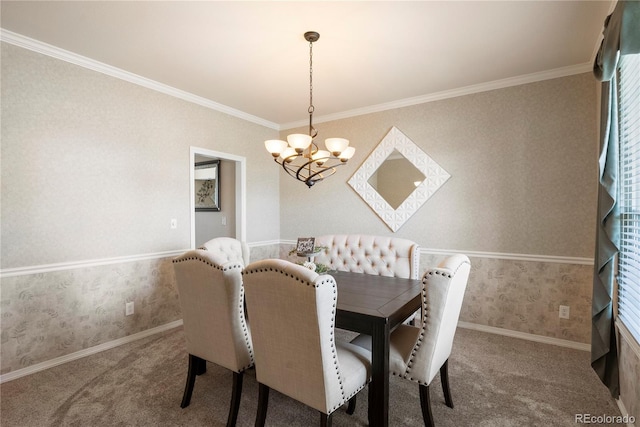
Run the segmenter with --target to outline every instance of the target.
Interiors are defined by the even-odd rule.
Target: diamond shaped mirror
[[[425,175],[397,150],[393,151],[374,173],[367,181],[389,204],[393,209],[397,209],[402,203],[425,179]]]
[[[394,233],[451,177],[448,173],[397,128],[393,127],[350,179],[348,183],[385,223]]]

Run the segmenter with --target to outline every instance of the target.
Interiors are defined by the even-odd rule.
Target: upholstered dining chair
[[[425,426],[430,427],[434,426],[429,395],[429,386],[439,370],[446,406],[454,407],[449,385],[448,372],[448,360],[452,350],[452,346],[470,270],[470,262],[467,256],[458,253],[445,259],[438,267],[426,271],[423,277],[423,305],[421,326],[417,327],[403,324],[392,332],[390,338],[389,373],[419,384],[420,403]],[[360,335],[351,342],[367,349],[371,349],[371,338],[366,335]]]
[[[227,420],[227,427],[235,426],[239,409],[244,371],[253,366],[253,354],[250,333],[244,314],[244,290],[242,284],[242,274],[243,264],[239,261],[218,262],[220,256],[206,250],[199,249],[189,251],[173,260],[175,274],[183,318],[183,325],[189,357],[188,373],[181,408],[189,406],[195,382],[196,376],[206,373],[206,361],[213,363],[233,371],[232,397]]]
[[[250,254],[248,246],[246,242],[227,237],[219,237],[209,240],[198,248],[203,249],[208,251],[213,254],[217,262],[220,264],[227,262],[241,262],[245,266],[250,263]]]
[[[256,262],[247,266],[243,273],[248,313],[252,320],[252,331],[256,376],[259,385],[258,408],[255,426],[264,426],[266,420],[269,390],[274,389],[319,411],[321,415],[321,426],[330,426],[333,412],[344,404],[349,403],[348,414],[353,412],[356,394],[369,383],[371,354],[368,350],[349,343],[336,340],[334,331],[337,299],[337,286],[334,278],[328,275],[320,275],[302,266],[284,260],[270,259]]]

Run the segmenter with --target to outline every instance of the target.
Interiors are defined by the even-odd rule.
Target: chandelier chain
[[[309,113],[312,114],[314,110],[313,101],[313,42],[308,43],[310,47],[309,60],[309,65],[310,71],[309,76],[310,98]]]
[[[309,40],[309,87],[310,95],[309,93],[310,104],[308,109],[309,117],[309,135],[313,138],[317,137],[317,132],[313,125],[313,114],[315,108],[313,104],[313,40]],[[310,156],[311,154],[312,148],[310,148]],[[312,145],[315,146],[315,143],[312,142]],[[317,147],[315,147],[315,151],[317,151]]]

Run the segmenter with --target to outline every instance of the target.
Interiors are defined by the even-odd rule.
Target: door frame
[[[235,175],[235,183],[236,204],[235,208],[236,216],[235,220],[236,226],[235,238],[246,243],[246,158],[241,156],[211,150],[192,146],[190,146],[190,216],[191,228],[190,245],[191,249],[195,249],[195,184],[194,180],[195,162],[195,154],[236,162]]]

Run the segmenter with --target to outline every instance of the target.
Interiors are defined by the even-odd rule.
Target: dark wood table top
[[[349,272],[328,272],[336,279],[338,291],[336,321],[335,327],[369,335],[373,338],[371,343],[372,365],[372,379],[369,390],[370,426],[388,427],[389,388],[389,348],[390,332],[421,307],[421,280],[406,279]]]
[[[335,278],[338,288],[338,297],[337,306],[339,318],[341,312],[373,318],[388,319],[392,328],[403,321],[420,307],[422,284],[420,280],[391,277],[339,271],[334,271],[326,273]]]

